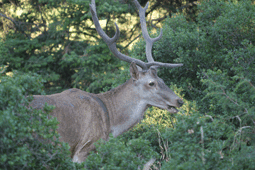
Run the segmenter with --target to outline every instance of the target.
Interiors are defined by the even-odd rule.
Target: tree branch
[[[1,13],[0,12],[0,16],[1,16],[13,22],[16,27],[18,27],[18,25],[14,19],[13,21],[13,19],[8,17],[5,15]]]
[[[11,21],[12,23],[13,21],[13,23],[18,30],[26,36],[26,37],[31,38],[30,36],[26,34],[23,30],[20,29],[20,24],[21,26],[20,22],[19,24],[14,20],[12,18],[8,17],[4,14],[0,13],[0,17],[1,16]]]
[[[158,23],[168,17],[167,16],[166,14],[164,17],[159,18],[155,19],[151,19],[151,23],[152,27],[157,28],[156,25]],[[154,21],[159,21],[154,25],[152,22]]]
[[[140,34],[136,37],[125,46],[124,48],[126,48],[137,39],[143,34]]]

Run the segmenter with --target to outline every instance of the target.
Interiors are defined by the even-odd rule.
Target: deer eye
[[[154,86],[154,82],[150,82],[149,84],[150,86]]]

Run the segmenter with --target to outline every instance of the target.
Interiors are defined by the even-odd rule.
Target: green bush
[[[64,55],[63,59],[60,63],[61,67],[69,66],[73,68],[77,68],[71,78],[73,79],[73,86],[92,93],[98,93],[104,91],[110,90],[111,85],[116,75],[119,71],[120,64],[120,60],[112,55],[107,45],[102,41],[98,41],[101,43],[94,45],[88,46],[85,53],[82,57],[74,53]]]
[[[50,106],[46,104],[43,111],[34,109],[28,108],[28,104],[32,99],[31,93],[43,93],[42,89],[43,87],[41,78],[36,74],[23,74],[15,71],[14,74],[9,74],[9,76],[1,75],[0,80],[0,125],[1,132],[0,135],[0,169],[55,169],[74,169],[75,167],[70,158],[69,145],[59,141],[59,136],[56,131],[58,122],[56,119],[50,119],[48,114],[54,107]]]
[[[90,170],[99,169],[117,169],[121,170],[123,169],[132,170],[142,166],[153,157],[154,158],[158,158],[159,154],[154,151],[153,150],[150,145],[149,141],[141,138],[137,138],[132,140],[130,140],[125,144],[123,140],[119,137],[115,138],[111,135],[108,142],[99,139],[99,141],[95,143],[96,149],[97,147],[97,152],[95,153],[96,152],[91,153],[83,164],[85,165],[86,169],[92,169]]]
[[[242,132],[246,130],[236,131],[235,127],[226,122],[225,121],[224,117],[215,117],[215,118],[203,116],[202,118],[200,113],[196,113],[191,116],[181,115],[177,115],[177,121],[174,129],[170,129],[161,135],[163,142],[168,143],[169,147],[166,153],[166,162],[163,162],[162,169],[224,169],[233,169],[237,170],[242,169],[255,169],[254,155],[254,147],[249,147],[244,141],[240,139]]]

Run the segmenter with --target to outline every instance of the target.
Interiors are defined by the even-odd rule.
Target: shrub
[[[0,100],[0,127],[1,131],[0,136],[0,169],[73,169],[75,168],[73,163],[71,162],[68,144],[59,141],[59,136],[56,131],[58,122],[56,119],[48,119],[49,115],[47,114],[54,108],[46,104],[43,111],[41,110],[32,109],[28,108],[28,104],[32,99],[31,93],[43,93],[42,79],[36,74],[23,74],[15,71],[13,74],[9,73],[9,76],[1,75],[0,92],[1,99]]]
[[[141,138],[138,138],[130,140],[125,144],[123,140],[120,137],[114,138],[111,135],[108,142],[102,140],[102,139],[95,143],[96,149],[97,147],[97,153],[94,152],[90,154],[84,163],[83,163],[87,169],[117,169],[121,170],[124,169],[131,170],[136,169],[146,163],[150,158],[155,157],[153,158],[158,158],[159,154],[158,154],[151,148],[150,143],[149,141]]]
[[[168,158],[166,162],[163,162],[162,169],[232,169],[255,169],[254,155],[254,147],[250,147],[240,138],[242,133],[246,129],[238,129],[242,131],[236,131],[236,127],[232,125],[225,121],[225,118],[221,116],[215,117],[213,118],[204,116],[202,118],[200,113],[196,113],[191,116],[181,115],[177,115],[177,121],[174,129],[170,129],[161,135],[163,142],[169,144],[167,149],[166,156],[164,156]]]

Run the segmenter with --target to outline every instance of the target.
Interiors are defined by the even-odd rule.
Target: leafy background
[[[153,27],[163,27],[163,38],[153,45],[153,56],[156,61],[174,63],[179,62],[184,63],[183,67],[173,69],[161,68],[158,74],[174,92],[184,99],[185,103],[178,114],[173,115],[166,111],[153,107],[148,109],[142,121],[131,130],[116,138],[110,137],[108,142],[101,140],[96,143],[97,151],[91,154],[83,164],[72,163],[69,156],[68,144],[60,142],[56,131],[58,123],[56,119],[48,119],[53,106],[45,105],[44,110],[36,110],[26,107],[31,100],[33,94],[50,94],[60,92],[66,89],[75,87],[93,93],[104,92],[125,82],[129,77],[129,64],[118,60],[109,52],[108,48],[94,30],[89,11],[89,1],[83,0],[52,1],[38,0],[11,1],[3,0],[0,3],[0,33],[1,37],[0,46],[0,97],[0,169],[142,169],[144,164],[152,158],[157,159],[150,169],[255,169],[255,17],[255,2],[250,0],[216,0],[186,1],[176,0],[171,2],[150,0],[150,7],[147,13],[148,27],[152,37],[157,35],[157,30]],[[140,35],[139,18],[132,2],[128,0],[107,0],[97,1],[97,9],[99,17],[103,22],[104,29],[110,36],[114,34],[114,22],[119,23],[121,30],[121,38],[118,44],[120,51],[131,56],[145,61],[145,43]],[[147,1],[138,1],[144,6]],[[160,12],[155,20],[155,14]]]

